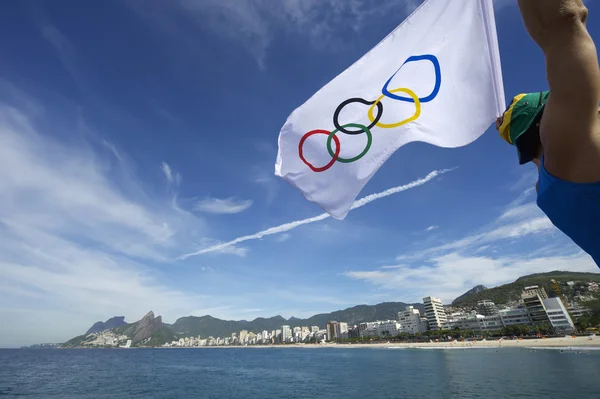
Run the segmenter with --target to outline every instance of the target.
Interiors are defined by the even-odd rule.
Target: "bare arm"
[[[600,101],[600,69],[595,45],[586,28],[586,23],[588,12],[581,0],[519,0],[519,5],[524,22],[528,32],[544,53],[546,61],[547,77],[550,89],[550,96],[544,112],[540,133],[544,151],[545,165],[549,172],[562,179],[577,182],[591,182],[600,181],[600,124],[598,120],[598,105]]]

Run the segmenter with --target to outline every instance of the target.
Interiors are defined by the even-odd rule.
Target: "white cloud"
[[[317,216],[288,223],[270,228],[251,235],[242,236],[228,242],[207,247],[194,252],[182,255],[178,259],[183,259],[211,252],[219,251],[226,247],[247,241],[261,239],[266,236],[284,233],[294,229],[303,225],[309,224],[321,221],[330,217],[326,212]],[[394,187],[379,193],[369,195],[353,202],[351,209],[356,209],[364,206],[376,200],[423,185],[442,174],[449,172],[454,169],[432,171],[424,178],[416,180],[405,185]]]
[[[399,261],[422,259],[451,251],[474,250],[487,244],[497,243],[503,240],[506,240],[546,233],[555,233],[558,231],[551,222],[534,203],[521,204],[508,209],[492,223],[483,227],[479,233],[468,235],[460,239],[449,242],[412,253],[400,255],[395,259]]]
[[[228,246],[223,246],[216,250],[212,252],[212,254],[219,255],[234,255],[240,257],[245,257],[248,253],[250,251],[249,248],[232,245]],[[199,248],[214,247],[224,244],[220,241],[208,238],[202,238],[199,242]]]
[[[216,214],[234,214],[242,212],[248,209],[252,206],[253,202],[252,200],[244,200],[233,198],[220,199],[216,198],[206,198],[195,203],[194,209],[198,211]]]
[[[64,340],[86,330],[91,322],[122,314],[134,322],[151,309],[158,314],[184,314],[203,302],[204,298],[166,286],[161,280],[159,270],[146,266],[155,262],[169,262],[173,255],[192,248],[192,242],[207,234],[203,220],[175,207],[171,198],[165,198],[142,191],[143,185],[129,171],[123,157],[117,165],[102,158],[107,150],[95,151],[93,145],[69,145],[54,139],[53,128],[42,119],[44,112],[38,112],[32,117],[0,101],[0,317],[4,324],[0,331],[0,345],[15,345]],[[114,151],[114,146],[99,140],[99,145]],[[29,327],[45,325],[45,330]],[[69,136],[69,132],[62,131],[61,136]]]
[[[439,228],[439,226],[435,225],[431,225],[433,226],[430,226],[424,231],[429,232],[430,232]]]
[[[141,16],[151,20],[166,31],[184,39],[193,29],[185,31],[181,26],[189,26],[191,21],[193,27],[209,28],[216,34],[237,44],[253,57],[261,68],[265,68],[268,50],[281,32],[289,33],[307,38],[313,47],[336,51],[362,38],[362,34],[376,20],[390,13],[405,16],[417,6],[420,1],[410,0],[383,0],[376,3],[363,0],[247,0],[243,1],[231,0],[178,0],[168,3],[158,1],[150,2],[129,1],[129,6]]]
[[[366,282],[385,289],[402,291],[402,301],[421,301],[424,296],[433,295],[448,303],[474,286],[480,284],[491,287],[514,281],[521,276],[529,274],[559,270],[590,272],[597,272],[597,267],[589,256],[579,253],[574,255],[549,257],[541,256],[530,259],[509,256],[495,258],[482,256],[464,256],[456,252],[431,259],[431,266],[412,267],[405,265],[401,265],[381,270],[367,271],[352,271],[345,273],[348,277]]]
[[[291,234],[287,233],[284,233],[276,237],[276,242],[284,242],[290,239],[291,238]]]
[[[448,302],[475,286],[481,284],[491,287],[510,282],[524,275],[559,270],[597,272],[597,267],[591,258],[573,245],[559,245],[560,241],[554,241],[552,247],[531,244],[515,251],[512,247],[512,242],[522,242],[527,238],[538,238],[553,233],[558,239],[561,235],[534,202],[515,205],[514,201],[499,217],[481,228],[480,232],[440,245],[435,245],[419,251],[397,257],[398,265],[385,265],[374,270],[360,271],[347,271],[346,276],[357,279],[387,290],[402,290],[404,301],[417,301],[428,295],[437,296]]]
[[[174,180],[171,168],[170,167],[166,162],[162,162],[161,167],[162,170],[168,182],[173,182]]]
[[[165,162],[161,162],[161,169],[168,183],[177,186],[181,183],[182,178],[180,173],[176,172],[174,173],[170,165]]]

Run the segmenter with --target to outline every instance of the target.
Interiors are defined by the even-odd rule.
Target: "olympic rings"
[[[372,146],[372,134],[370,129],[377,127],[387,129],[396,128],[417,120],[421,114],[421,104],[432,101],[438,95],[441,85],[441,71],[440,64],[436,56],[430,54],[409,57],[402,65],[387,81],[382,88],[382,95],[374,101],[369,101],[356,97],[345,100],[336,108],[333,117],[334,130],[330,132],[326,130],[313,130],[307,133],[301,138],[298,148],[300,158],[313,172],[324,172],[333,166],[335,162],[350,163],[357,161],[366,155]],[[422,60],[430,61],[433,65],[435,73],[435,84],[433,90],[427,97],[419,98],[412,90],[405,88],[387,89],[390,83],[406,63]],[[315,167],[306,160],[303,153],[303,146],[306,140],[316,134],[323,134],[328,135],[327,142],[327,151],[332,158],[329,163],[321,167]],[[383,106],[382,101],[384,97],[415,104],[415,114],[409,118],[395,123],[388,124],[380,122],[383,115]],[[341,145],[339,139],[336,135],[338,131],[350,135],[357,135],[363,133],[367,134],[367,143],[364,150],[354,158],[340,158]],[[344,107],[355,102],[370,106],[367,113],[371,125],[366,126],[356,123],[349,123],[342,125],[339,121],[339,115]],[[393,94],[403,92],[410,97],[405,97]],[[332,140],[335,141],[336,149],[332,149]],[[373,110],[377,106],[377,114],[375,117]],[[356,129],[348,131],[348,127]]]
[[[336,140],[337,150],[337,156],[333,151],[331,147],[331,142],[332,138],[337,139],[335,134],[342,129],[337,129],[330,133],[328,137],[327,144],[327,149],[330,155],[334,158],[339,162],[344,163],[351,163],[356,161],[362,158],[369,150],[372,144],[372,135],[368,127],[358,124],[349,123],[343,126],[344,128],[347,127],[359,128],[362,132],[367,134],[367,143],[364,150],[360,154],[353,158],[346,159],[339,157],[339,145]]]
[[[365,105],[372,105],[370,109],[370,113],[372,116],[372,110],[376,105],[378,109],[377,117],[371,119],[371,124],[366,128],[371,129],[376,125],[383,114],[383,104],[379,101],[372,101],[370,102],[361,98],[351,98],[341,103],[337,108],[334,113],[333,120],[334,125],[338,131],[351,135],[360,134],[364,132],[362,129],[350,131],[341,126],[338,119],[341,111],[345,106],[352,103],[357,102],[361,103]]]
[[[373,109],[376,105],[380,104],[380,102],[386,95],[381,95],[374,103],[368,111],[368,116],[370,121],[375,122],[376,127],[385,128],[395,128],[411,122],[419,118],[421,111],[421,106],[420,101],[418,97],[412,90],[405,88],[398,88],[390,91],[390,93],[403,92],[409,95],[414,101],[416,108],[415,114],[411,117],[402,121],[395,123],[391,124],[387,124],[376,122],[376,120],[373,116]]]
[[[324,134],[330,136],[330,132],[325,130],[313,130],[313,131],[306,133],[302,138],[299,144],[299,155],[301,160],[315,172],[322,172],[330,168],[338,159],[341,148],[341,146],[338,138],[334,136],[334,138],[336,145],[336,151],[333,155],[331,153],[332,159],[329,163],[324,166],[319,168],[315,167],[306,160],[303,154],[303,147],[304,143],[307,139],[313,135],[318,134]],[[330,148],[330,140],[328,137],[328,148]]]
[[[441,84],[441,71],[440,64],[437,58],[433,55],[423,55],[419,56],[412,56],[407,59],[403,64],[388,80],[385,84],[382,89],[382,94],[390,98],[402,101],[410,102],[414,102],[414,99],[395,95],[390,91],[388,91],[388,87],[390,83],[395,76],[402,68],[405,64],[416,61],[425,60],[430,61],[433,65],[435,73],[435,84],[433,89],[429,96],[423,98],[419,98],[421,103],[425,103],[430,101],[434,99],[437,95],[439,91]]]

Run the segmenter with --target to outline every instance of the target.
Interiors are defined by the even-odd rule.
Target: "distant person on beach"
[[[588,11],[581,0],[518,0],[519,6],[527,31],[544,53],[549,91],[516,95],[504,113],[495,123],[502,138],[516,147],[520,165],[532,162],[538,167],[537,204],[553,223],[593,258],[600,268],[600,71],[596,47],[586,28]]]

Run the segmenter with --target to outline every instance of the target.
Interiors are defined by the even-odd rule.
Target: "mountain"
[[[124,320],[124,316],[117,316],[111,318],[105,322],[100,321],[93,324],[91,328],[86,332],[86,335],[93,333],[97,333],[106,330],[112,329],[118,327],[122,325],[127,324]]]
[[[161,316],[155,317],[154,313],[150,311],[140,320],[134,323],[129,323],[121,324],[124,318],[118,317],[110,319],[105,323],[103,323],[103,327],[119,324],[116,328],[108,329],[104,328],[97,332],[88,333],[73,338],[62,345],[62,347],[112,347],[124,345],[129,338],[132,346],[160,346],[166,342],[170,342],[178,338],[173,332],[170,326],[163,324]],[[99,324],[95,323],[93,327]]]
[[[376,305],[361,305],[350,308],[329,313],[315,315],[307,319],[292,318],[286,319],[281,316],[277,316],[269,318],[260,318],[250,321],[227,321],[208,316],[197,317],[191,316],[179,318],[171,327],[174,333],[182,336],[225,337],[243,330],[255,332],[269,331],[280,329],[282,325],[289,325],[293,328],[297,326],[317,326],[324,329],[328,322],[333,320],[346,322],[350,325],[368,321],[397,319],[397,313],[406,309],[407,304],[400,302],[389,302]],[[423,312],[423,304],[413,304],[413,306]]]
[[[477,302],[485,299],[490,300],[497,304],[505,304],[511,301],[519,300],[524,287],[533,285],[537,285],[544,288],[550,297],[557,296],[550,280],[555,279],[559,284],[560,289],[562,293],[571,296],[575,294],[577,290],[581,290],[585,289],[584,283],[592,281],[600,283],[600,273],[587,273],[555,271],[551,272],[535,274],[524,276],[511,283],[473,293],[469,292],[455,299],[452,303],[453,306],[462,307],[472,307],[476,306]],[[572,287],[565,284],[571,280],[576,284]]]
[[[139,344],[146,344],[146,341],[153,338],[157,338],[161,336],[168,336],[174,339],[174,335],[170,327],[163,324],[161,316],[155,317],[154,313],[150,311],[140,320],[134,323],[123,325],[112,330],[116,334],[124,334],[132,340],[132,345],[135,346]]]
[[[462,295],[455,299],[452,303],[454,307],[455,303],[459,303],[465,298],[471,295],[473,295],[481,292],[488,289],[488,288],[482,285],[478,285],[473,288]]]

